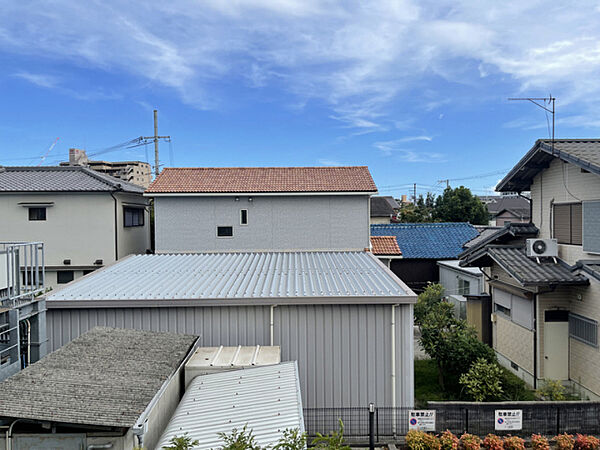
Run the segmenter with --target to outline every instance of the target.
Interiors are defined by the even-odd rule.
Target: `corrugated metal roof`
[[[410,297],[406,302],[413,302],[414,293],[368,252],[250,252],[238,253],[175,254],[138,255],[130,257],[80,279],[57,291],[51,292],[47,298],[49,302],[64,300],[175,300],[210,299],[267,299],[345,297],[386,297],[402,301],[402,297]]]
[[[477,230],[468,223],[398,223],[394,224],[371,224],[371,236],[395,236],[404,259],[455,259],[463,250],[464,244],[478,235]]]
[[[97,172],[82,166],[50,166],[46,167],[0,167],[0,192],[100,192],[121,190],[133,193],[144,193],[144,188],[126,182],[108,175]]]
[[[256,443],[262,447],[276,444],[285,429],[304,429],[298,371],[296,361],[275,365],[199,376],[192,381],[188,388],[159,441],[157,448],[165,447],[172,437],[187,434],[201,443],[193,449],[204,449],[219,448],[223,443],[216,433],[220,432],[229,433],[235,428],[241,430],[246,424],[256,438]]]

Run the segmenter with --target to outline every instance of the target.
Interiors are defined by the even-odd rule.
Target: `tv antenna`
[[[549,94],[549,97],[539,98],[508,98],[509,101],[528,101],[534,104],[545,111],[546,113],[550,113],[552,116],[551,144],[552,150],[552,155],[554,155],[555,131],[555,102],[556,98]],[[545,105],[551,105],[551,109]],[[542,104],[537,102],[545,102]]]

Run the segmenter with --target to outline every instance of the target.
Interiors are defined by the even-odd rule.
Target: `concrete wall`
[[[45,244],[45,262],[48,272],[46,287],[56,287],[56,270],[76,270],[76,277],[82,275],[82,270],[96,267],[93,262],[100,259],[105,265],[115,261],[115,226],[114,217],[115,207],[114,200],[107,191],[102,193],[59,193],[11,194],[3,193],[0,197],[0,214],[2,218],[2,230],[0,238],[3,241],[39,241]],[[118,215],[117,228],[119,232],[119,258],[132,253],[144,253],[150,246],[150,231],[148,211],[144,227],[123,228],[122,210],[123,202],[147,203],[149,199],[133,194],[117,194],[118,200],[117,211]],[[54,202],[53,206],[48,206],[46,212],[48,218],[44,221],[28,221],[28,208],[18,204],[22,202],[39,203]],[[62,264],[65,259],[71,259],[71,265]]]
[[[369,221],[369,196],[346,196],[314,195],[310,196],[254,196],[251,201],[245,196],[234,197],[226,196],[205,197],[201,196],[177,197],[155,197],[156,252],[176,252],[266,250],[362,250],[369,247],[370,232]],[[234,236],[230,238],[217,238],[216,233],[217,226],[234,226]],[[240,225],[240,209],[248,209],[248,225]]]
[[[270,306],[252,306],[92,309],[48,309],[48,331],[51,349],[56,349],[93,327],[97,325],[185,333],[199,335],[202,346],[263,345],[281,345],[282,360],[298,360],[303,402],[305,407],[338,407],[365,406],[371,401],[380,406],[392,406],[392,390],[391,305],[307,305],[303,306],[278,306],[274,308],[274,342],[270,343]],[[414,397],[413,376],[413,342],[412,305],[396,306],[396,405],[412,406]]]
[[[579,167],[554,159],[550,164],[549,168],[543,170],[534,178],[531,188],[531,194],[533,205],[533,214],[532,221],[540,230],[540,238],[553,238],[551,231],[552,221],[552,203],[565,203],[578,202],[582,200],[600,200],[600,177],[591,173],[582,173]],[[598,255],[584,252],[582,246],[559,244],[559,257],[573,265],[578,259],[591,259],[598,258]]]

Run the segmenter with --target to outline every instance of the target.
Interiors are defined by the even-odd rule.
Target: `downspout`
[[[529,223],[531,224],[533,223],[533,219],[532,215],[533,213],[532,208],[533,210],[533,204],[531,198],[529,198],[523,195],[522,195],[519,191],[518,196],[528,200],[529,204],[529,214],[530,218],[529,219]],[[522,218],[521,219],[522,221]]]
[[[27,366],[31,365],[30,364],[31,344],[31,325],[29,319],[25,320],[27,327]]]
[[[533,374],[534,378],[533,383],[533,388],[537,390],[538,368],[538,322],[537,317],[538,305],[538,294],[536,293],[533,300],[533,317],[534,323],[533,358]]]
[[[114,234],[115,248],[115,261],[119,260],[118,259],[118,213],[117,215],[118,209],[118,203],[117,199],[114,195],[113,191],[111,191],[110,194],[114,201],[114,230],[115,236]]]
[[[393,304],[391,310],[391,370],[392,390],[391,388],[392,396],[392,409],[393,415],[392,428],[392,432],[393,436],[396,436],[396,370],[396,347],[395,343],[396,337],[396,323],[395,319],[396,307],[399,305]]]
[[[8,429],[6,433],[6,450],[11,450],[12,448],[12,433],[14,425],[22,419],[15,419],[11,424]]]
[[[277,305],[271,305],[270,308],[270,346],[274,346],[274,310]]]

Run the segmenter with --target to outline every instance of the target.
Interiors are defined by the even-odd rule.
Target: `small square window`
[[[233,237],[233,227],[231,226],[218,226],[217,229],[217,237]]]
[[[124,227],[136,227],[144,225],[144,208],[140,208],[124,207]]]
[[[46,208],[42,207],[30,207],[32,208],[28,208],[28,213],[29,221],[45,221],[46,219]]]
[[[246,209],[241,209],[240,212],[240,224],[243,225],[247,225],[248,223],[248,210]]]
[[[68,283],[74,280],[74,271],[58,271],[57,274],[57,283],[59,284],[63,284]]]

